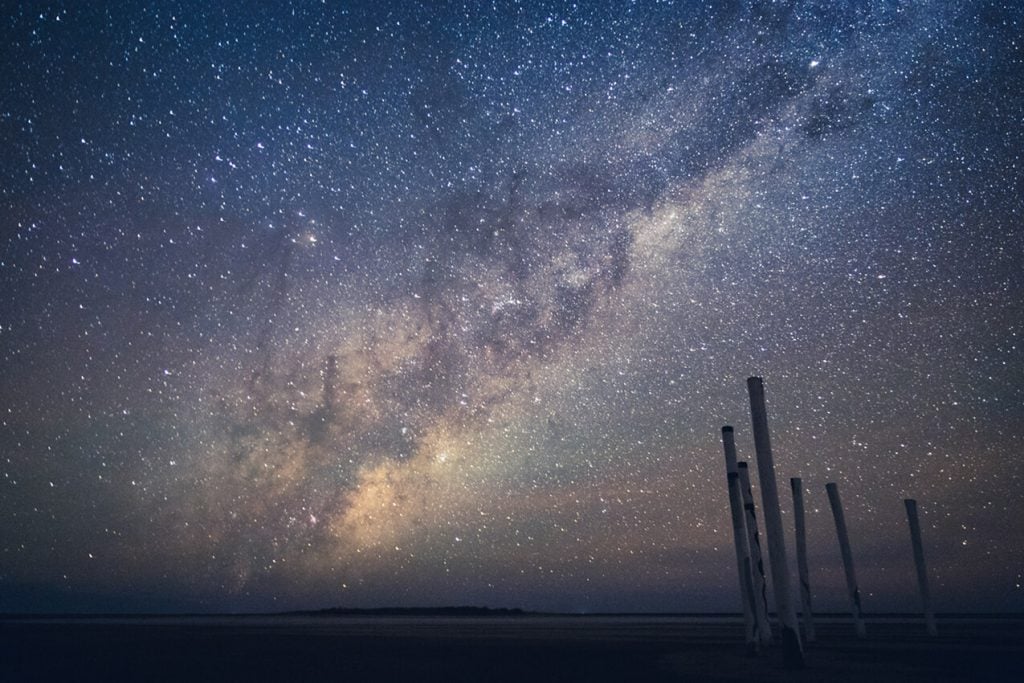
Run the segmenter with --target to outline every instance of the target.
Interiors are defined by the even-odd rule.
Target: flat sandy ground
[[[744,655],[741,625],[734,620],[663,617],[228,617],[105,619],[0,619],[0,681],[82,680],[407,681],[866,681],[1024,681],[1024,619],[953,619],[939,622],[940,636],[929,639],[920,624],[892,621],[868,621],[869,638],[857,642],[849,624],[835,621],[819,624],[819,641],[806,646],[806,669],[796,672],[784,670],[778,647],[757,658]]]

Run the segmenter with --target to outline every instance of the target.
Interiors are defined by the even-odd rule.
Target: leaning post
[[[750,555],[750,572],[752,584],[751,594],[753,598],[756,629],[759,642],[765,646],[772,642],[771,628],[768,616],[767,591],[767,584],[758,528],[755,504],[753,498],[748,463],[740,461],[737,465],[745,516],[745,524]]]
[[[863,618],[859,591],[848,533],[837,483],[827,483],[826,488],[834,519],[844,567],[852,615],[858,638],[866,638],[866,630]]]
[[[753,607],[752,583],[749,576],[750,564],[739,479],[733,430],[732,426],[722,426],[722,436],[726,465],[728,492],[739,583],[745,627],[745,640],[748,650],[756,652],[759,646]]]
[[[750,377],[747,381],[750,402],[763,512],[768,543],[774,595],[782,633],[784,665],[788,668],[795,669],[804,667],[803,651],[798,629],[795,610],[790,593],[790,578],[786,553],[785,540],[772,454],[762,377]]]
[[[813,619],[806,544],[805,511],[803,497],[802,481],[798,476],[790,479],[794,505],[794,515],[798,572],[800,586],[802,619],[804,627],[804,635],[807,642],[814,642],[816,637]]]
[[[914,558],[920,595],[926,624],[927,633],[932,636],[937,636],[937,626],[931,603],[927,571],[925,561],[916,500],[912,499],[904,499],[910,530]]]

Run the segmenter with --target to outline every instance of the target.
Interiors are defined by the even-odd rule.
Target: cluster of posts
[[[803,668],[803,647],[790,585],[789,566],[769,433],[763,381],[759,376],[747,379],[767,549],[776,612],[779,623],[784,663],[787,668]],[[772,643],[773,636],[768,618],[767,586],[762,548],[747,463],[737,461],[733,427],[723,426],[722,436],[727,472],[727,483],[748,651],[755,652]],[[799,589],[804,638],[808,643],[815,640],[806,547],[806,532],[802,480],[793,477],[790,481],[793,495]],[[835,523],[845,574],[854,625],[858,638],[866,637],[859,592],[844,514],[837,483],[827,483],[826,490]],[[928,633],[936,635],[935,617],[931,607],[916,500],[905,499],[906,507],[921,599]]]

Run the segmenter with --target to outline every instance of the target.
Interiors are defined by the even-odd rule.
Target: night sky
[[[790,475],[805,481],[815,606],[845,609],[842,567],[824,485],[840,483],[866,611],[914,610],[918,604],[903,498],[917,497],[938,610],[1023,610],[1024,286],[1024,10],[1018,3],[878,3],[502,2],[181,3],[16,3],[0,23],[0,611],[271,610],[333,606],[474,604],[556,610],[740,610],[719,428],[734,424],[741,459],[754,460],[745,378],[764,376],[785,522],[792,535]]]

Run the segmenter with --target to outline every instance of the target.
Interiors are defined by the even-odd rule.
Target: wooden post
[[[852,614],[858,638],[866,638],[866,631],[863,619],[860,597],[845,519],[837,483],[827,483],[826,488],[834,519],[844,567]]]
[[[745,525],[748,543],[754,612],[757,636],[760,643],[766,645],[770,644],[772,640],[771,628],[768,613],[767,584],[756,514],[756,508],[752,494],[748,463],[740,461],[737,465],[745,516]]]
[[[924,557],[922,540],[919,522],[916,499],[904,499],[908,518],[919,589],[927,632],[931,636],[937,636],[937,627],[934,613],[931,604],[927,571]]]
[[[813,619],[807,557],[806,542],[805,512],[803,499],[802,482],[800,478],[796,477],[790,479],[794,505],[794,515],[798,572],[800,586],[802,619],[804,627],[804,637],[807,642],[814,642],[816,637]]]
[[[790,592],[790,579],[783,527],[772,454],[762,378],[752,377],[747,380],[762,502],[776,608],[779,618],[782,637],[784,666],[791,669],[803,668],[804,662],[796,615]]]
[[[749,650],[757,651],[759,646],[753,607],[752,583],[749,576],[750,564],[739,479],[737,467],[733,428],[729,426],[722,426],[722,437],[726,463],[728,491],[741,599],[745,630],[745,641]]]

